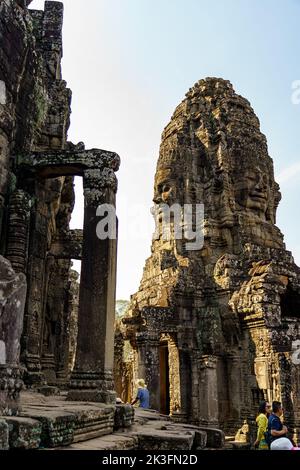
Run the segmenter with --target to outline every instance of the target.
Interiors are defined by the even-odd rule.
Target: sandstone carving
[[[12,268],[8,260],[0,256],[0,414],[17,414],[18,410],[19,394],[22,387],[22,381],[19,367],[20,351],[20,342],[23,326],[23,319],[26,294],[26,279],[24,274],[16,274]]]
[[[61,2],[46,1],[43,11],[27,9],[32,0],[0,0],[0,412],[0,449],[72,446],[73,450],[85,448],[81,441],[97,439],[96,449],[126,449],[189,450],[207,447],[220,448],[224,446],[224,431],[229,433],[246,446],[254,428],[254,413],[261,398],[283,401],[285,423],[297,438],[300,428],[300,374],[299,370],[300,318],[300,271],[284,244],[282,233],[276,225],[276,210],[281,198],[265,136],[261,133],[258,119],[248,101],[235,93],[229,81],[215,78],[200,80],[190,89],[163,132],[154,186],[154,198],[157,232],[139,289],[119,317],[115,319],[115,303],[117,239],[101,239],[97,234],[99,205],[110,205],[114,214],[120,158],[115,152],[99,149],[86,149],[83,143],[74,144],[66,137],[70,123],[71,93],[61,75],[63,6]],[[151,404],[155,410],[136,410],[137,422],[131,405],[115,404],[116,394],[128,403],[135,394],[136,378],[144,378],[150,390]],[[75,201],[74,176],[82,177],[84,192],[84,223],[82,229],[70,230],[70,221]],[[163,205],[177,205],[166,228]],[[72,270],[72,259],[81,260],[81,276]],[[198,214],[187,223],[186,215],[193,215],[192,207]],[[196,246],[192,238],[193,232],[200,244]]]
[[[86,150],[83,143],[73,144],[67,140],[70,117],[71,92],[61,76],[63,3],[46,1],[44,11],[27,9],[30,1],[7,0],[0,3],[1,40],[0,57],[1,102],[0,109],[0,253],[6,258],[1,258],[0,289],[1,314],[0,325],[1,408],[11,414],[17,409],[19,370],[23,369],[25,386],[34,387],[49,396],[60,388],[72,388],[73,401],[88,396],[89,400],[108,401],[114,399],[113,372],[113,336],[116,252],[116,240],[99,240],[96,235],[95,225],[100,220],[94,216],[97,206],[102,203],[114,205],[118,182],[115,175],[121,160],[116,153],[99,149]],[[85,222],[83,230],[70,230],[69,224],[75,200],[74,175],[83,177],[85,193]],[[72,270],[72,259],[80,259],[82,263],[80,283],[76,274]],[[2,391],[5,384],[15,384],[10,393]],[[86,355],[86,338],[91,342]],[[105,349],[98,348],[98,344],[105,345]]]
[[[253,424],[254,413],[261,398],[282,400],[287,424],[299,434],[299,368],[292,361],[292,343],[300,338],[300,271],[284,244],[282,233],[276,225],[276,210],[281,197],[279,187],[274,178],[273,162],[268,153],[266,138],[260,131],[259,121],[247,100],[236,94],[230,82],[216,78],[207,78],[196,83],[176,109],[169,123],[163,131],[154,185],[154,202],[157,206],[177,204],[204,204],[204,218],[203,222],[204,244],[199,250],[187,250],[188,238],[175,239],[174,218],[169,221],[170,238],[163,237],[163,218],[157,210],[158,239],[152,242],[151,256],[146,262],[139,290],[133,295],[127,316],[123,320],[122,340],[129,340],[138,358],[134,366],[148,382],[153,406],[162,410],[166,409],[179,418],[203,424],[218,424],[223,429],[235,433],[243,426],[244,420]]]

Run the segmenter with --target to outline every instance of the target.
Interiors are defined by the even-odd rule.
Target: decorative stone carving
[[[283,235],[276,226],[276,210],[281,197],[279,187],[274,178],[273,162],[268,153],[266,138],[260,131],[259,121],[247,100],[236,94],[230,82],[216,78],[207,78],[196,83],[176,109],[169,123],[163,131],[154,184],[154,204],[204,204],[203,236],[203,248],[188,251],[185,238],[175,239],[174,217],[168,225],[171,236],[169,240],[163,239],[163,219],[157,210],[158,238],[152,241],[151,255],[146,262],[140,288],[132,297],[125,324],[127,337],[138,352],[140,335],[156,334],[158,338],[157,349],[165,333],[172,333],[178,346],[180,360],[179,377],[181,392],[181,411],[192,421],[197,423],[215,420],[227,431],[236,433],[245,419],[254,424],[254,415],[249,417],[249,410],[255,412],[261,398],[271,400],[276,397],[284,402],[286,423],[300,428],[299,402],[290,400],[292,392],[294,397],[299,395],[298,385],[289,376],[288,361],[279,361],[280,353],[290,358],[293,352],[292,342],[300,338],[300,271],[283,242]],[[156,365],[146,371],[149,383],[163,370]],[[204,358],[213,358],[214,368],[204,367]],[[162,392],[153,386],[149,393],[157,397]]]
[[[0,121],[0,252],[10,259],[15,269],[26,274],[28,286],[21,344],[21,360],[25,370],[24,377],[27,386],[50,392],[68,383],[70,373],[73,368],[75,351],[82,353],[85,337],[93,339],[88,368],[86,363],[77,364],[74,373],[78,379],[77,386],[87,385],[93,389],[95,379],[97,400],[114,398],[112,375],[113,361],[113,318],[115,294],[116,240],[99,240],[96,235],[96,204],[104,202],[114,206],[117,181],[114,172],[119,168],[120,158],[116,153],[98,149],[86,150],[82,141],[75,145],[67,140],[67,133],[70,122],[71,93],[61,75],[63,6],[61,2],[46,1],[44,11],[26,9],[29,2],[8,0],[0,3],[0,29],[3,34],[0,50],[0,75],[3,79]],[[75,175],[83,176],[86,202],[84,230],[71,231],[69,226],[75,198],[73,181]],[[82,290],[89,287],[81,306],[82,315],[93,322],[78,322],[78,284],[70,279],[71,258],[82,259]],[[12,384],[18,371],[18,360],[13,369],[0,369],[4,384]],[[0,343],[0,356],[5,357],[7,344]],[[0,336],[7,330],[0,322]],[[14,50],[14,60],[6,60]],[[14,334],[20,333],[18,324]],[[77,348],[77,335],[81,345]],[[46,383],[53,385],[49,390]],[[12,321],[17,311],[12,314]]]
[[[20,341],[23,325],[23,318],[26,293],[26,277],[22,274],[16,274],[13,270],[8,260],[0,256],[0,414],[6,414],[10,415],[18,413],[18,406],[19,394],[22,387],[22,381],[19,367],[20,345]]]
[[[11,262],[13,267],[16,272],[21,272],[25,273],[28,254],[28,242],[29,234],[30,214],[32,202],[29,195],[21,190],[17,190],[11,195],[9,209],[10,209],[9,220],[9,225],[7,253],[7,257]]]

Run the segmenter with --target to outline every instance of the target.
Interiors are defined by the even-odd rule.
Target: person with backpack
[[[283,413],[282,404],[278,401],[273,401],[272,406],[272,413],[268,420],[268,430],[266,434],[266,440],[270,449],[272,442],[279,438],[286,437],[288,430],[286,426],[282,424],[280,418]]]
[[[259,406],[259,413],[256,419],[256,423],[258,427],[257,436],[256,440],[254,443],[254,447],[259,450],[268,450],[269,448],[268,444],[265,437],[265,433],[267,432],[268,424],[268,416],[270,415],[271,409],[271,405],[266,401],[262,401]]]

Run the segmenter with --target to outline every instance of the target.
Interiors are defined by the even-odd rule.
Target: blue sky
[[[141,277],[145,259],[150,253],[152,222],[149,210],[152,200],[154,173],[159,150],[161,132],[189,88],[197,81],[208,76],[215,76],[229,79],[237,92],[248,99],[260,120],[262,132],[266,134],[270,153],[274,161],[275,171],[283,197],[279,207],[277,224],[285,235],[286,247],[293,251],[296,260],[300,265],[300,241],[298,237],[300,225],[297,210],[300,205],[300,173],[299,142],[300,104],[292,104],[292,83],[300,79],[300,38],[299,34],[300,0],[153,0],[65,0],[63,75],[73,93],[72,115],[69,137],[73,142],[84,141],[87,148],[96,147],[116,151],[121,155],[122,163],[119,173],[118,209],[120,237],[119,245],[117,298],[127,298],[137,290]],[[81,227],[82,199],[80,185],[77,184],[78,201],[72,222],[73,226]],[[44,1],[34,0],[30,8],[42,8]]]

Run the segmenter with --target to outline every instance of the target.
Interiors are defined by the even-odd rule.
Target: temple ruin
[[[114,381],[114,345],[117,227],[115,213],[117,179],[115,173],[121,164],[117,153],[98,149],[86,150],[83,143],[74,144],[67,140],[71,108],[71,93],[61,75],[63,3],[55,1],[45,1],[44,11],[28,9],[30,0],[0,0],[0,321],[0,450],[11,449],[65,448],[82,449],[185,449],[223,446],[224,433],[217,429],[183,428],[153,410],[145,413],[136,412],[136,421],[132,405],[117,403]],[[70,221],[75,201],[74,176],[82,176],[84,193],[84,221],[82,229],[70,230]],[[98,225],[106,214],[97,210],[104,205],[112,210],[116,232],[114,237],[98,236]],[[72,268],[72,260],[81,260],[81,278]]]
[[[261,133],[259,121],[247,100],[236,94],[230,82],[216,78],[207,78],[196,83],[188,92],[163,131],[154,185],[154,202],[156,206],[179,204],[183,211],[184,205],[204,204],[203,232],[204,240],[201,249],[191,249],[191,240],[184,236],[176,238],[175,215],[168,220],[170,237],[164,237],[162,213],[157,211],[158,236],[153,240],[150,257],[146,262],[139,290],[132,297],[130,306],[119,333],[125,346],[132,349],[132,368],[138,376],[144,377],[149,387],[153,407],[172,416],[177,420],[219,427],[229,434],[245,439],[253,424],[259,403],[262,399],[283,401],[285,424],[298,436],[300,432],[300,373],[299,369],[300,319],[300,269],[295,265],[292,255],[285,247],[282,234],[276,225],[276,210],[281,197],[279,187],[274,178],[273,162],[269,155],[265,136]],[[182,212],[179,218],[182,229],[185,223]],[[126,388],[118,390],[119,394],[126,393]]]
[[[113,362],[113,327],[114,317],[116,240],[99,240],[96,234],[96,224],[100,221],[94,214],[100,203],[114,204],[117,185],[115,174],[119,166],[118,154],[97,149],[85,150],[83,143],[74,145],[66,140],[70,119],[71,92],[61,76],[63,5],[57,2],[46,2],[44,11],[27,10],[23,2],[1,2],[1,19],[6,33],[1,51],[1,77],[5,92],[1,114],[1,252],[10,263],[3,259],[3,267],[11,278],[15,272],[16,298],[18,303],[24,303],[24,286],[26,277],[27,289],[22,336],[20,327],[14,331],[17,337],[11,338],[9,329],[14,327],[6,317],[10,316],[10,306],[3,305],[3,348],[7,350],[7,357],[2,366],[2,375],[13,365],[17,372],[19,360],[16,353],[10,358],[10,342],[21,341],[20,362],[25,371],[24,380],[26,385],[68,385],[70,378],[70,319],[76,306],[70,296],[77,287],[71,267],[71,259],[82,259],[78,313],[78,329],[75,364],[70,381],[70,396],[73,400],[97,394],[100,401],[114,401],[112,378]],[[85,204],[83,230],[69,230],[69,224],[74,202],[73,178],[76,174],[83,177]],[[90,336],[89,351],[85,345],[86,333]],[[20,314],[17,321],[23,322]],[[10,393],[18,394],[13,388]]]
[[[259,122],[247,100],[237,95],[228,81],[212,78],[201,80],[189,91],[164,130],[155,180],[154,204],[204,205],[204,246],[190,249],[191,239],[174,237],[175,216],[169,221],[169,239],[163,237],[163,219],[157,211],[157,238],[153,241],[151,257],[147,260],[139,291],[133,295],[125,315],[115,318],[117,236],[103,239],[97,235],[99,205],[116,206],[117,177],[120,159],[116,153],[99,149],[85,149],[84,143],[73,144],[67,138],[71,109],[71,93],[61,73],[63,4],[56,1],[45,1],[44,11],[29,9],[30,0],[0,0],[0,449],[36,449],[41,448],[103,449],[190,450],[225,447],[225,432],[236,436],[237,443],[249,441],[255,412],[260,398],[281,399],[285,409],[285,421],[297,438],[300,428],[300,377],[299,373],[300,315],[300,271],[284,244],[282,234],[276,226],[276,211],[280,198],[279,188],[274,179],[272,160],[268,154],[266,139],[259,129]],[[84,193],[84,223],[82,229],[70,230],[70,222],[75,201],[74,176],[82,176]],[[151,410],[136,410],[129,404],[135,392],[135,379],[145,378],[151,393]],[[72,269],[72,260],[81,260],[81,276]],[[118,395],[125,403],[115,403]]]

